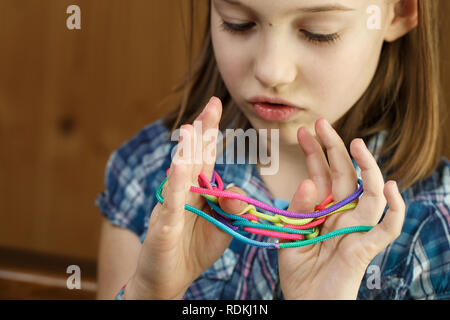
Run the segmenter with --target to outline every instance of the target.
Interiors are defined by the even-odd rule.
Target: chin
[[[284,130],[280,129],[279,137],[280,143],[280,145],[298,145],[297,134],[297,129],[295,128],[289,128],[291,129]]]

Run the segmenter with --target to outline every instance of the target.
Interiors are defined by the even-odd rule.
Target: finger
[[[317,200],[317,194],[318,196],[317,188],[314,182],[309,179],[305,179],[307,180],[302,181],[298,187],[293,197],[289,206],[288,211],[295,212],[314,212],[315,204]],[[297,253],[305,252],[311,249],[311,248],[306,247],[295,248],[299,252]],[[284,240],[280,240],[280,242],[284,242]]]
[[[199,145],[197,151],[199,154],[201,161],[198,162],[194,168],[194,174],[197,174],[194,181],[198,182],[198,175],[202,171],[211,182],[216,156],[216,148],[218,129],[222,111],[222,105],[220,99],[213,96],[209,101],[200,115],[198,116],[194,122],[195,132],[198,135],[196,140]]]
[[[302,181],[296,191],[293,197],[289,206],[288,211],[295,212],[313,212],[314,210],[317,197],[317,188],[314,182],[309,179],[305,179],[307,180]]]
[[[216,97],[212,97],[205,111],[200,118],[203,123],[204,134],[203,132],[203,151],[204,159],[202,169],[202,171],[209,180],[211,181],[215,163],[217,150],[216,149],[217,145],[217,141],[219,129],[219,125],[222,113],[222,104],[220,99]]]
[[[182,143],[180,147],[181,152],[176,154],[173,160],[177,160],[177,157],[180,157],[179,161],[188,165],[189,170],[186,172],[189,181],[189,185],[188,192],[190,187],[194,183],[198,184],[198,179],[193,178],[199,176],[193,173],[195,168],[195,162],[197,156],[199,155],[195,153],[198,152],[198,140],[197,142],[198,134],[196,137],[194,125],[186,124],[180,127],[181,134],[181,138]],[[198,194],[190,192],[189,191],[185,199],[187,204],[191,205],[196,207],[202,203],[201,198]]]
[[[184,208],[186,201],[186,194],[190,187],[191,183],[190,176],[191,178],[192,164],[190,161],[181,161],[181,154],[185,148],[186,144],[189,144],[185,136],[181,140],[179,144],[182,147],[177,149],[177,153],[171,164],[167,180],[163,190],[163,194],[164,200],[162,206],[160,217],[160,222],[164,226],[172,227],[179,223],[183,223],[184,219]]]
[[[361,217],[361,221],[373,225],[378,222],[386,205],[386,199],[383,194],[384,184],[384,178],[373,156],[367,148],[363,140],[361,139],[354,139],[350,145],[350,150],[354,158],[361,170],[361,177],[364,191],[356,209],[358,217]]]
[[[247,208],[248,204],[247,202],[237,199],[230,198],[224,197],[219,197],[218,199],[220,208],[226,212],[232,214],[241,214],[245,213],[243,211]],[[230,192],[237,193],[241,195],[245,196],[247,195],[245,191],[240,188],[236,186],[232,186],[224,190]]]
[[[193,126],[193,150],[194,156],[193,160],[194,160],[193,166],[192,177],[191,177],[193,182],[198,183],[198,176],[200,173],[202,168],[203,162],[202,146],[203,132],[202,126],[203,126],[202,122],[198,120],[195,120]]]
[[[385,248],[400,235],[404,221],[406,208],[404,201],[399,191],[395,181],[388,181],[384,187],[383,192],[385,197],[386,197],[389,208],[384,217],[382,222],[378,224],[371,230],[364,235],[362,243],[370,255],[368,259],[373,259],[373,257]]]
[[[168,191],[168,187],[172,170],[171,170],[174,165],[177,164],[179,165],[188,163],[186,158],[189,154],[187,146],[188,142],[186,139],[189,139],[188,135],[189,133],[185,124],[180,127],[180,132],[179,139],[178,143],[175,148],[175,153],[171,161],[166,182],[163,186],[161,193],[163,199],[167,199],[166,198]]]
[[[316,132],[322,142],[327,150],[328,160],[330,164],[333,197],[335,202],[341,201],[356,191],[357,176],[350,157],[344,143],[337,133],[325,118],[321,118],[316,121]]]
[[[313,180],[318,190],[318,197],[319,201],[324,199],[332,192],[332,187],[329,166],[321,146],[318,142],[306,128],[300,127],[297,133],[297,139],[302,149],[305,154],[307,166],[310,178]]]

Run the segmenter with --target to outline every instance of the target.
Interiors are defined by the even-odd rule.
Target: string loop
[[[314,212],[292,212],[273,207],[257,200],[235,193],[223,190],[224,186],[221,177],[214,169],[211,181],[201,172],[198,178],[198,185],[192,184],[189,191],[202,195],[211,209],[212,215],[206,213],[185,203],[185,209],[205,219],[239,240],[251,245],[263,248],[275,249],[301,247],[317,243],[340,235],[357,232],[367,232],[373,228],[372,226],[354,226],[335,230],[326,234],[320,235],[320,227],[326,220],[328,216],[355,208],[363,191],[362,181],[358,178],[358,188],[353,194],[341,201],[334,203],[332,193],[316,206]],[[240,214],[236,215],[225,212],[218,205],[218,197],[223,197],[241,200],[249,204]],[[164,200],[162,196],[162,190],[169,173],[169,168],[165,178],[157,189],[156,198],[162,204]],[[270,238],[268,242],[257,241],[249,237],[248,234],[263,235]],[[257,211],[256,207],[272,213],[270,214]],[[279,243],[280,239],[291,241]]]

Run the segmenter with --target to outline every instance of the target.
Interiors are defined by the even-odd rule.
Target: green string
[[[293,248],[306,246],[310,245],[329,239],[340,235],[358,232],[368,232],[374,227],[370,226],[355,226],[353,227],[349,227],[343,228],[329,232],[329,233],[318,236],[312,239],[298,241],[286,243],[279,243],[279,248]]]

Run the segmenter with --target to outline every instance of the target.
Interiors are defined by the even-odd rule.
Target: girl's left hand
[[[400,234],[405,214],[405,205],[394,180],[385,184],[382,174],[375,160],[362,139],[354,139],[350,146],[350,152],[360,168],[364,192],[355,209],[341,212],[328,216],[321,228],[320,235],[334,230],[352,226],[375,226],[368,232],[353,233],[335,237],[313,245],[297,248],[288,248],[280,249],[278,254],[279,272],[282,292],[286,299],[356,299],[360,285],[366,269],[373,258]],[[342,140],[326,120],[322,118],[316,121],[315,129],[318,137],[326,149],[330,166],[319,142],[304,128],[298,129],[298,139],[306,157],[310,179],[304,180],[299,186],[287,210],[295,212],[314,212],[315,202],[320,203],[332,192],[334,202],[341,201],[356,191],[357,185],[357,176],[350,157]],[[382,222],[378,224],[387,203],[389,208]]]

